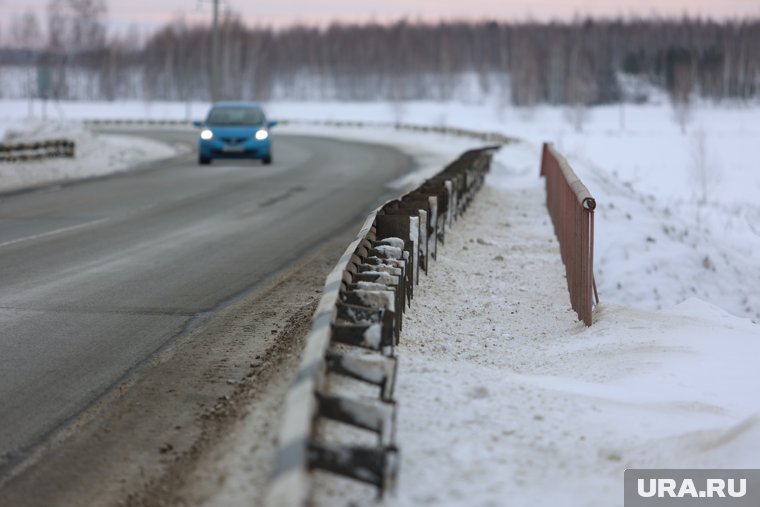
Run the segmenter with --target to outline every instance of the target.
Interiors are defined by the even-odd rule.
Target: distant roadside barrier
[[[32,142],[10,144],[6,143],[0,143],[0,162],[19,162],[52,158],[73,158],[75,155],[75,141],[64,139],[52,139]]]
[[[502,145],[516,142],[516,139],[497,132],[486,132],[442,125],[433,126],[400,122],[382,122],[339,120],[286,119],[278,120],[279,125],[286,125],[319,126],[341,128],[381,128],[448,135],[478,140],[488,144]],[[85,120],[85,124],[95,126],[179,126],[188,127],[192,126],[192,122],[187,120],[164,120],[117,118],[111,119],[95,119]]]
[[[516,139],[497,132],[492,132],[480,131],[442,125],[424,125],[400,122],[377,122],[342,120],[317,120],[295,119],[287,119],[280,121],[280,125],[295,125],[318,126],[334,127],[343,128],[347,127],[364,128],[390,128],[398,130],[432,133],[475,139],[487,143],[499,145],[509,144],[517,141]]]
[[[576,311],[580,319],[588,326],[592,325],[593,300],[599,301],[593,274],[594,232],[594,212],[596,205],[595,200],[574,172],[566,160],[551,144],[545,143],[542,150],[541,176],[545,177],[548,208],[560,246],[561,255],[566,271],[566,275],[572,308]]]
[[[101,118],[99,119],[88,119],[83,121],[84,125],[101,126],[128,126],[132,125],[139,126],[177,126],[192,127],[192,121],[188,120],[172,119],[152,119],[130,118]]]
[[[304,507],[308,504],[312,491],[312,471],[323,470],[374,486],[380,494],[394,488],[399,464],[399,451],[395,442],[396,405],[394,399],[397,364],[395,346],[399,343],[403,314],[413,298],[420,271],[426,272],[437,253],[437,244],[444,241],[446,231],[467,206],[483,183],[495,148],[491,147],[467,152],[417,189],[386,204],[369,215],[360,231],[327,278],[323,294],[314,316],[299,369],[285,400],[278,450],[266,507]],[[367,431],[376,436],[374,446],[335,441],[319,429],[324,421],[335,421]],[[377,388],[377,400],[331,394],[329,381],[334,375]]]

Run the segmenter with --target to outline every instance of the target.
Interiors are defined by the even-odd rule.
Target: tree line
[[[574,21],[547,23],[475,22],[416,23],[402,20],[391,24],[336,24],[323,28],[298,26],[282,29],[246,26],[238,15],[228,12],[220,20],[220,54],[212,66],[210,26],[174,21],[140,42],[135,34],[109,38],[105,31],[105,0],[52,0],[48,12],[48,42],[41,46],[42,31],[31,13],[16,19],[6,37],[6,49],[0,53],[0,66],[45,66],[53,70],[53,97],[86,99],[209,100],[212,68],[221,75],[220,97],[263,100],[278,99],[391,100],[452,100],[463,96],[497,97],[504,103],[526,106],[539,103],[587,105],[646,99],[644,92],[649,85],[667,91],[675,102],[697,96],[714,99],[751,99],[760,93],[760,20],[648,19],[604,20],[580,19]],[[643,86],[639,89],[620,85],[628,79]]]

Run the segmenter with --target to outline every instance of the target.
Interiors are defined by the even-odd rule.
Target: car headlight
[[[264,140],[268,138],[269,136],[268,131],[264,129],[259,129],[255,134],[255,138],[258,140]]]
[[[210,129],[205,129],[201,131],[200,135],[201,139],[205,140],[209,140],[213,138],[213,133]]]

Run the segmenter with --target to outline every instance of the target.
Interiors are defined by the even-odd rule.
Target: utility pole
[[[212,30],[211,63],[210,67],[211,77],[211,96],[212,102],[219,100],[219,46],[219,29],[218,24],[219,4],[219,0],[213,0],[213,17]]]

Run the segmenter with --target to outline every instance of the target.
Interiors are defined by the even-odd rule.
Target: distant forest
[[[526,106],[540,103],[588,105],[625,101],[646,101],[647,91],[656,88],[668,93],[673,101],[686,101],[697,96],[712,99],[748,99],[760,96],[760,19],[717,22],[697,19],[581,20],[561,23],[447,22],[433,24],[402,21],[392,24],[338,24],[323,28],[297,26],[285,29],[247,27],[237,15],[227,14],[221,20],[218,72],[221,85],[218,98],[342,100],[453,100],[463,96],[497,97],[500,102]],[[130,36],[107,37],[103,10],[91,9],[99,0],[78,0],[89,5],[86,17],[58,15],[50,8],[46,43],[40,47],[40,24],[27,16],[18,18],[5,37],[7,48],[0,52],[0,92],[5,96],[28,96],[37,93],[37,72],[30,70],[45,66],[51,76],[50,96],[62,99],[210,100],[211,27],[173,22],[141,42]],[[66,0],[54,0],[60,11],[65,13]]]

